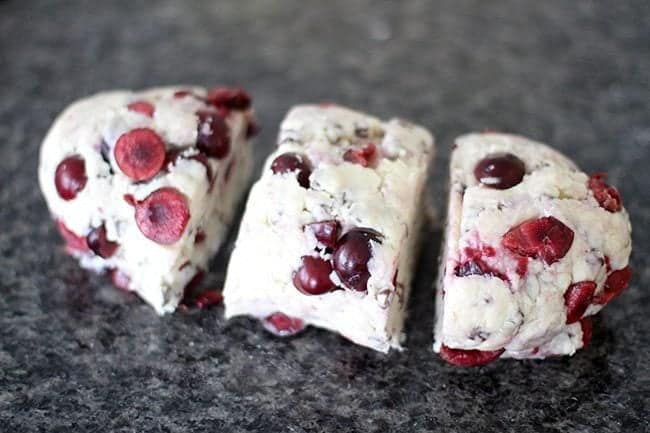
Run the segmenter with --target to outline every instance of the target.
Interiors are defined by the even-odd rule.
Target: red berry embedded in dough
[[[300,319],[291,317],[279,312],[277,312],[270,315],[261,321],[264,328],[269,332],[277,336],[284,337],[293,336],[305,329],[305,323]]]
[[[68,201],[74,199],[81,190],[85,187],[87,180],[85,169],[85,160],[79,156],[75,155],[66,158],[60,162],[55,171],[55,186],[60,197],[64,200]]]
[[[601,206],[608,211],[613,213],[622,210],[622,200],[618,190],[614,187],[607,184],[606,179],[607,175],[604,173],[596,173],[591,176],[588,181],[588,187],[592,192],[595,198]]]
[[[271,170],[276,174],[280,173],[281,174],[291,172],[297,172],[297,179],[299,184],[304,188],[309,188],[310,183],[309,178],[311,174],[311,166],[305,157],[296,153],[289,152],[280,155],[275,158],[271,165]]]
[[[369,229],[353,229],[346,233],[337,243],[333,256],[333,261],[334,269],[341,281],[349,288],[353,290],[362,292],[367,290],[367,284],[370,274],[368,268],[368,263],[372,256],[371,241],[379,242],[380,234],[373,230]]]
[[[505,349],[493,351],[467,350],[459,349],[452,349],[445,345],[441,346],[440,354],[441,358],[449,363],[459,366],[467,367],[484,365],[494,361],[502,355]]]
[[[552,216],[547,217],[543,217],[525,222],[509,230],[503,237],[502,242],[505,247],[511,251],[522,256],[541,258],[550,265],[564,257],[569,250],[573,242],[574,232],[560,221]]]
[[[147,101],[143,101],[139,100],[129,104],[127,108],[131,111],[137,112],[149,117],[153,117],[155,109],[153,105]]]
[[[181,238],[190,217],[190,214],[186,197],[180,192],[174,188],[170,187],[163,187],[153,192],[141,202],[136,203],[135,219],[138,227],[145,237],[157,243],[165,245],[173,244]]]
[[[69,252],[84,252],[90,250],[87,244],[86,237],[76,235],[75,233],[68,229],[62,221],[56,218],[55,222],[56,226],[66,245],[66,250]]]
[[[564,295],[565,303],[567,310],[567,318],[566,323],[570,324],[578,322],[592,301],[595,290],[597,286],[595,282],[591,281],[583,281],[577,283],[571,284]]]
[[[103,258],[108,258],[113,256],[120,244],[107,240],[105,225],[102,226],[92,229],[86,238],[89,248],[97,255]]]
[[[130,178],[136,181],[142,181],[150,179],[156,175],[163,166],[165,159],[165,146],[163,141],[153,130],[146,128],[138,128],[125,133],[120,136],[115,145],[114,154],[117,164],[122,172]]]
[[[485,275],[499,278],[507,282],[507,278],[503,274],[487,265],[485,262],[477,258],[473,258],[463,263],[458,265],[455,270],[455,275],[459,277],[464,277],[473,275],[477,275],[481,276]]]
[[[583,348],[589,345],[592,339],[593,329],[592,317],[587,317],[580,320],[580,324],[582,332],[582,336]]]
[[[330,262],[318,257],[303,256],[301,266],[293,275],[293,284],[299,291],[307,295],[320,295],[336,289],[336,287],[330,278],[332,267]]]
[[[488,187],[498,189],[508,189],[520,183],[525,175],[525,165],[523,161],[514,155],[509,153],[497,153],[488,156],[477,163],[474,170],[474,174],[477,181]]]
[[[367,168],[370,164],[376,152],[376,147],[374,143],[370,143],[361,149],[349,149],[344,153],[343,158],[345,161],[360,165]]]
[[[316,222],[305,225],[305,229],[313,233],[316,239],[327,248],[334,248],[339,236],[341,227],[337,220],[327,220],[325,221]]]
[[[208,111],[201,111],[197,113],[199,120],[197,128],[197,148],[210,157],[221,159],[225,157],[230,152],[230,134],[227,125],[219,113]]]
[[[608,276],[605,282],[603,291],[594,298],[594,303],[599,304],[606,304],[616,297],[629,286],[629,283],[632,276],[632,270],[630,266],[626,266],[625,268],[614,271]]]
[[[221,291],[217,290],[206,290],[197,296],[194,302],[197,308],[202,309],[221,304],[223,300],[223,296]]]
[[[207,97],[208,101],[218,107],[222,107],[233,110],[245,110],[251,107],[251,99],[247,92],[240,88],[216,87],[209,90]]]

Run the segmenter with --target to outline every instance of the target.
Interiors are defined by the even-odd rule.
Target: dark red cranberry
[[[467,261],[463,263],[458,265],[455,270],[455,275],[459,277],[464,277],[474,275],[484,275],[491,276],[499,278],[503,280],[507,280],[507,278],[501,273],[493,269],[480,259],[475,258]]]
[[[588,181],[588,187],[592,192],[595,198],[601,206],[608,211],[613,213],[622,210],[622,200],[620,194],[616,188],[607,184],[606,181],[607,173],[596,173],[591,176]]]
[[[232,110],[245,110],[251,107],[251,99],[246,91],[240,88],[214,87],[208,91],[207,99],[211,103],[218,107],[223,107]]]
[[[105,225],[102,226],[92,229],[86,238],[89,248],[97,255],[103,258],[107,258],[112,257],[119,246],[118,243],[107,240]]]
[[[204,231],[202,230],[198,230],[195,235],[195,244],[201,244],[205,241],[206,237],[206,235]]]
[[[370,143],[364,147],[360,149],[349,149],[344,153],[343,158],[345,161],[360,165],[367,168],[370,164],[376,152],[376,147],[374,143]]]
[[[130,131],[120,136],[115,145],[114,154],[117,164],[123,173],[130,178],[136,181],[141,181],[150,179],[156,175],[163,166],[165,159],[165,146],[163,141],[153,130],[146,128],[139,128]]]
[[[57,228],[66,245],[66,250],[69,252],[84,252],[89,250],[85,236],[79,236],[66,227],[64,223],[60,220],[56,218],[55,223]]]
[[[114,269],[111,273],[111,279],[113,284],[118,288],[125,291],[131,291],[130,286],[131,279],[127,274],[118,269]]]
[[[129,110],[140,113],[144,115],[152,118],[155,110],[154,106],[150,103],[146,101],[139,100],[132,103],[127,106]]]
[[[333,256],[333,262],[334,268],[338,276],[347,287],[356,291],[362,292],[367,290],[367,282],[370,276],[368,268],[368,263],[372,256],[371,240],[379,242],[379,235],[376,231],[369,229],[353,229],[346,233],[337,243]]]
[[[459,349],[452,349],[445,345],[441,345],[440,355],[443,360],[454,365],[467,367],[484,365],[494,361],[502,355],[505,349],[493,351],[467,350]]]
[[[591,281],[583,281],[577,283],[571,284],[564,295],[565,303],[567,310],[567,324],[578,322],[592,301],[595,290],[597,286],[595,282]]]
[[[204,278],[205,274],[203,270],[197,269],[195,273],[191,279],[187,282],[183,290],[183,300],[191,297],[200,285]],[[180,271],[191,264],[190,262],[185,262],[179,269]]]
[[[630,266],[626,266],[625,268],[614,271],[608,276],[605,282],[603,291],[594,298],[594,303],[599,304],[606,304],[616,297],[629,286],[632,275],[632,270]]]
[[[217,290],[206,290],[197,296],[194,302],[197,308],[202,309],[211,307],[217,305],[221,304],[223,300],[223,296],[221,291]]]
[[[275,312],[261,321],[264,328],[268,331],[277,336],[284,337],[292,336],[304,330],[305,326],[304,322],[297,318],[290,317],[280,312]]]
[[[79,156],[74,155],[66,158],[60,162],[55,171],[55,185],[58,193],[61,198],[66,201],[74,199],[79,192],[85,187],[87,180],[85,169],[85,161]]]
[[[218,113],[210,111],[201,111],[197,113],[199,121],[197,128],[197,147],[208,156],[220,159],[224,158],[230,152],[230,136],[228,127],[223,119]]]
[[[522,180],[526,170],[524,162],[513,154],[507,153],[495,153],[486,157],[477,163],[474,170],[474,174],[477,181],[486,186],[497,189],[507,189],[519,184]]]
[[[525,222],[509,230],[503,237],[502,243],[508,249],[513,252],[522,256],[542,258],[549,265],[554,263],[564,257],[569,250],[572,244],[574,236],[574,232],[560,221],[552,216],[547,217],[543,217]]]
[[[591,317],[587,317],[580,320],[580,324],[582,332],[582,336],[583,348],[589,345],[592,339],[593,331],[593,323]]]
[[[141,202],[135,204],[136,209],[135,216],[136,222],[138,227],[145,237],[157,243],[165,245],[172,244],[180,239],[185,229],[190,216],[189,210],[186,197],[180,192],[174,188],[170,187],[163,187],[153,192]]]
[[[328,248],[334,248],[339,236],[341,227],[337,220],[326,220],[305,225],[305,229],[311,231],[319,242]]]
[[[275,158],[271,165],[271,169],[273,173],[280,174],[291,172],[297,172],[297,179],[299,184],[304,188],[309,188],[310,183],[309,178],[311,174],[311,168],[309,163],[305,157],[296,153],[284,153]]]
[[[332,267],[330,262],[317,257],[304,256],[301,258],[302,263],[299,269],[293,273],[293,283],[296,288],[303,293],[309,295],[320,295],[336,289],[336,287],[330,278]]]

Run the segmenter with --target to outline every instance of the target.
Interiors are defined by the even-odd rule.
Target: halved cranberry
[[[199,120],[197,131],[197,147],[208,156],[220,159],[225,157],[230,152],[230,137],[228,127],[223,119],[218,113],[210,111],[200,111],[197,113]]]
[[[630,266],[626,266],[625,268],[614,271],[608,276],[605,282],[603,291],[594,297],[594,303],[599,304],[606,304],[616,297],[629,286],[629,283],[632,276],[632,270]]]
[[[206,290],[197,296],[194,302],[197,308],[202,309],[221,304],[223,300],[223,296],[221,291],[217,290]]]
[[[477,181],[486,186],[497,189],[508,189],[520,183],[525,173],[525,165],[523,161],[514,155],[509,153],[495,153],[488,156],[477,163],[474,170],[474,174]]]
[[[106,230],[104,224],[102,226],[92,229],[86,237],[87,243],[90,249],[97,255],[103,258],[108,258],[114,255],[115,252],[119,246],[119,244],[108,240],[106,236]]]
[[[117,141],[115,146],[114,153],[117,164],[124,174],[134,180],[141,181],[150,179],[156,175],[163,166],[165,159],[165,146],[163,141],[153,130],[146,128],[137,128],[121,135]]]
[[[111,273],[111,280],[114,285],[118,288],[125,291],[130,291],[130,284],[131,280],[129,276],[125,273],[118,269],[114,269]]]
[[[74,199],[79,192],[85,187],[87,180],[85,169],[85,160],[79,156],[75,155],[66,158],[60,162],[55,171],[55,186],[60,197],[64,200],[68,201]]]
[[[607,184],[606,181],[607,173],[596,173],[591,176],[588,181],[588,187],[593,193],[595,198],[601,206],[608,211],[613,213],[621,210],[623,206],[620,194],[616,188]]]
[[[207,100],[216,106],[234,110],[245,110],[251,107],[251,99],[247,92],[240,88],[214,87],[208,91]]]
[[[302,264],[298,270],[293,273],[293,284],[298,290],[307,295],[320,295],[336,289],[336,287],[330,278],[332,267],[330,262],[317,257],[305,256],[301,257]]]
[[[66,245],[66,249],[70,251],[77,251],[84,252],[89,250],[86,239],[86,237],[77,235],[66,227],[64,223],[61,220],[57,219],[55,221],[56,226]]]
[[[479,366],[487,364],[496,360],[502,355],[505,349],[493,351],[467,350],[459,349],[452,349],[445,345],[441,346],[440,354],[441,358],[449,363],[459,366],[469,367],[472,366]]]
[[[311,231],[319,242],[328,248],[334,248],[340,233],[341,227],[338,221],[334,220],[328,220],[324,221],[316,222],[305,225],[305,229]]]
[[[593,331],[593,323],[591,317],[588,317],[581,319],[580,324],[582,332],[582,336],[583,348],[589,345],[592,339]]]
[[[511,251],[522,256],[542,258],[547,264],[551,265],[564,257],[569,250],[572,244],[574,236],[574,232],[560,221],[552,216],[547,217],[543,217],[525,222],[509,230],[503,237],[502,242],[505,247]]]
[[[592,301],[595,290],[597,286],[595,282],[591,281],[583,281],[577,283],[571,284],[564,295],[565,303],[567,310],[567,318],[566,323],[569,324],[578,322]]]
[[[297,172],[297,180],[300,185],[305,188],[309,188],[310,183],[309,178],[311,174],[311,168],[309,163],[303,155],[289,152],[280,155],[275,158],[271,165],[271,170],[276,174],[280,173]]]
[[[174,188],[170,187],[163,187],[153,192],[141,202],[136,203],[135,219],[138,227],[145,237],[157,243],[165,245],[172,244],[180,239],[185,229],[190,216],[189,210],[186,197],[180,192]]]
[[[275,312],[261,321],[264,328],[269,332],[277,336],[286,337],[295,335],[305,329],[305,324],[301,319],[290,317],[280,312]]]
[[[150,103],[146,101],[139,100],[129,104],[127,107],[129,110],[137,112],[149,117],[153,117],[154,112],[155,110],[154,106]]]
[[[376,147],[374,143],[370,143],[364,147],[360,149],[349,149],[344,153],[343,158],[345,161],[360,165],[367,168],[370,164],[372,159],[376,152]]]
[[[360,228],[348,231],[337,243],[333,256],[333,263],[335,271],[343,283],[349,288],[362,292],[367,290],[367,284],[370,274],[368,268],[368,263],[372,256],[371,240],[378,242],[380,234],[371,229],[366,229]]]

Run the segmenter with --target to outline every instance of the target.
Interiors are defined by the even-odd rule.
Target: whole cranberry
[[[296,153],[289,152],[280,155],[275,158],[271,165],[271,169],[273,173],[280,174],[291,172],[297,172],[297,179],[299,184],[304,188],[309,188],[310,184],[309,177],[311,174],[311,168],[309,163],[305,157]]]
[[[304,294],[311,295],[320,295],[336,289],[336,287],[330,278],[332,267],[330,262],[318,257],[303,256],[301,266],[293,275],[293,282],[295,287]]]
[[[486,186],[497,189],[508,189],[520,183],[525,173],[525,165],[523,161],[512,154],[508,153],[495,153],[488,156],[480,161],[475,167],[474,174],[477,181]]]
[[[64,200],[68,201],[74,199],[81,190],[85,187],[87,180],[85,169],[85,160],[79,156],[75,155],[66,158],[60,162],[55,171],[55,186],[60,197]]]
[[[208,111],[198,111],[199,122],[197,128],[197,147],[208,156],[220,159],[224,158],[230,152],[230,136],[228,128],[225,122],[219,113]]]
[[[380,234],[371,229],[358,228],[349,231],[338,241],[333,256],[333,261],[334,269],[341,281],[348,287],[354,290],[362,292],[367,290],[367,284],[370,274],[368,268],[368,263],[372,256],[371,241],[379,242]]]

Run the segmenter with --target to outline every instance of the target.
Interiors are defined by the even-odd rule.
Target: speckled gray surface
[[[650,7],[646,1],[535,1],[279,2],[173,2],[9,1],[0,2],[0,244],[0,430],[10,432],[195,432],[293,431],[588,432],[647,432],[650,383],[649,295],[650,215]],[[457,369],[446,365],[430,352],[433,303],[431,290],[441,227],[431,224],[421,259],[409,325],[408,351],[385,356],[353,345],[332,334],[312,329],[297,339],[275,340],[247,318],[224,322],[221,308],[159,317],[135,298],[112,289],[105,279],[81,271],[63,253],[36,184],[37,148],[53,117],[72,100],[103,89],[119,87],[136,88],[176,82],[242,84],[252,92],[264,131],[257,143],[257,167],[272,145],[278,122],[292,104],[305,101],[333,100],[385,116],[400,115],[427,125],[436,132],[440,146],[430,197],[439,214],[443,208],[445,171],[451,139],[464,131],[488,128],[519,132],[555,145],[589,171],[606,169],[622,191],[634,225],[634,284],[597,318],[592,346],[572,358],[522,362],[503,361],[478,369]],[[215,260],[207,284],[220,286],[227,252]]]

